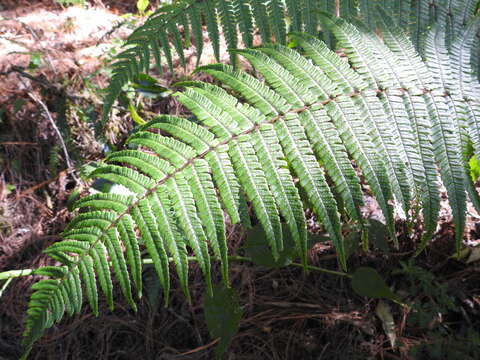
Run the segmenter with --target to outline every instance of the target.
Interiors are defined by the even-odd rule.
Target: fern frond
[[[347,139],[343,140],[348,147],[356,148],[352,155],[362,168],[366,177],[371,185],[381,208],[387,220],[387,224],[393,224],[393,215],[391,207],[388,202],[391,196],[391,188],[386,173],[385,163],[381,158],[379,152],[373,150],[372,144],[381,145],[379,141],[375,141],[380,135],[373,126],[369,130],[365,126],[365,121],[369,121],[368,112],[358,113],[354,102],[348,97],[342,97],[342,102],[339,101],[338,114],[346,127],[351,129]],[[376,68],[375,57],[370,52],[368,46],[363,42],[357,29],[341,19],[334,20],[329,17],[321,15],[323,23],[332,30],[340,46],[344,47],[347,54],[356,68],[357,72],[367,79],[367,84],[382,88],[388,86],[387,75],[379,72],[380,67]],[[390,233],[394,235],[394,229],[390,225]],[[348,113],[349,121],[345,121]],[[381,147],[382,151],[386,151],[385,147]],[[369,141],[369,136],[374,142]]]
[[[448,93],[447,100],[450,110],[456,114],[457,137],[459,137],[465,170],[464,179],[470,198],[477,209],[480,209],[480,199],[470,177],[469,159],[472,155],[471,150],[472,145],[478,155],[478,137],[475,130],[479,124],[475,121],[479,118],[479,108],[475,103],[467,100],[471,98],[478,98],[480,91],[477,79],[472,68],[471,53],[475,39],[474,34],[478,30],[479,22],[477,18],[471,22],[469,26],[452,41],[450,53],[447,48],[445,36],[442,30],[446,24],[440,23],[432,30],[427,46],[430,50],[427,59],[427,65],[434,69],[440,80]]]
[[[378,1],[379,0],[360,0],[360,10],[361,18],[363,22],[369,29],[374,31],[376,27],[375,18],[375,6],[377,5]]]
[[[258,29],[263,43],[271,42],[273,37],[277,43],[284,44],[288,30],[303,31],[315,36],[319,34],[319,11],[323,11],[331,15],[336,15],[337,0],[305,0],[301,1],[279,0],[182,0],[161,7],[140,27],[127,39],[124,52],[118,55],[112,66],[113,74],[106,92],[103,110],[103,124],[107,120],[110,110],[124,85],[149,68],[150,57],[154,58],[158,72],[162,71],[162,57],[173,71],[173,55],[169,41],[178,54],[180,63],[184,65],[184,54],[178,26],[183,26],[186,47],[190,42],[190,38],[194,38],[199,62],[203,49],[202,15],[203,17],[216,59],[220,60],[220,34],[223,32],[228,48],[236,48],[238,44],[237,28],[239,29],[244,43],[248,48],[253,45],[254,24]],[[398,25],[404,30],[409,32],[418,51],[422,51],[421,45],[426,33],[433,22],[441,18],[447,19],[450,25],[448,39],[455,37],[473,16],[475,9],[475,0],[437,0],[433,1],[415,0],[372,0],[368,1],[340,0],[338,4],[340,15],[347,18],[359,17],[365,21],[371,30],[375,30],[377,17],[375,6],[381,6],[396,19]],[[332,45],[331,33],[322,29],[323,38],[328,45]],[[235,64],[235,57],[232,53],[231,60]]]
[[[316,36],[318,35],[318,18],[315,12],[319,10],[315,0],[304,0],[304,7],[301,12],[304,14],[305,24],[304,31],[309,34]]]
[[[253,17],[252,12],[251,5],[248,1],[238,0],[234,0],[237,11],[237,19],[239,24],[239,28],[242,35],[242,39],[246,47],[253,47]]]
[[[432,145],[436,160],[439,165],[441,177],[447,189],[454,220],[457,229],[463,229],[465,225],[466,199],[465,190],[463,184],[463,174],[462,163],[456,135],[455,123],[451,121],[449,109],[442,90],[442,85],[434,81],[426,65],[415,52],[407,37],[389,18],[384,12],[380,11],[380,18],[384,22],[381,27],[385,43],[391,50],[401,70],[398,75],[408,77],[412,84],[420,89],[432,89],[422,95],[433,126],[432,133]],[[457,231],[457,244],[460,245],[464,233]],[[410,68],[411,75],[407,75]]]
[[[285,0],[286,5],[288,14],[290,16],[291,20],[291,30],[296,31],[302,31],[303,29],[303,18],[302,14],[303,12],[301,11],[302,3],[297,0]]]
[[[312,145],[316,155],[322,162],[338,189],[348,213],[351,218],[361,222],[359,208],[363,203],[361,190],[355,173],[348,158],[347,152],[341,141],[338,133],[333,126],[329,126],[328,115],[325,109],[318,107],[302,114],[306,127],[306,133]],[[258,49],[274,59],[290,73],[290,77],[297,77],[300,83],[312,92],[317,99],[326,100],[331,96],[336,96],[340,94],[333,84],[323,72],[296,52],[280,46],[271,46]],[[302,38],[297,36],[298,43],[302,44]]]
[[[284,5],[281,0],[271,0],[268,8],[269,16],[271,20],[271,27],[273,28],[273,32],[275,36],[276,41],[281,44],[285,44],[286,40],[286,26],[285,22],[284,17],[285,12]]]
[[[346,18],[354,18],[356,17],[358,13],[357,2],[356,0],[340,0],[340,16]]]
[[[191,26],[192,37],[194,40],[195,45],[197,54],[197,67],[200,60],[203,49],[203,31],[201,21],[201,17],[199,7],[194,6],[189,9],[188,16]],[[161,64],[156,66],[161,68]]]
[[[238,37],[237,36],[237,21],[235,17],[235,10],[233,2],[229,0],[218,0],[219,15],[221,22],[224,34],[228,48],[232,49],[237,48]],[[235,55],[231,53],[230,61],[231,59],[232,64],[235,64]]]
[[[204,5],[202,7],[205,18],[206,25],[210,40],[211,40],[214,54],[218,62],[220,59],[220,32],[217,21],[217,10],[215,4],[215,0],[205,0],[200,4]]]
[[[399,0],[390,1],[390,12],[393,18],[396,22],[398,26],[399,26],[403,29],[407,29],[409,25],[410,21],[410,9],[411,5],[409,1]],[[387,8],[384,9],[388,11]],[[416,19],[413,20],[416,21]]]
[[[340,266],[346,268],[345,244],[342,234],[341,216],[357,221],[362,229],[362,191],[351,160],[359,167],[383,212],[391,237],[395,240],[392,201],[395,197],[407,209],[412,201],[419,201],[423,211],[425,226],[424,240],[431,238],[437,223],[439,200],[437,167],[446,188],[455,217],[457,249],[461,242],[464,226],[467,148],[471,144],[479,152],[479,86],[472,74],[470,53],[478,21],[473,21],[455,37],[448,53],[441,26],[426,34],[426,66],[404,33],[384,14],[375,18],[378,35],[367,28],[322,13],[317,19],[333,35],[348,61],[319,40],[305,34],[291,34],[303,53],[277,44],[234,51],[234,55],[241,55],[257,70],[263,80],[224,64],[207,65],[197,70],[211,75],[230,90],[215,85],[192,81],[179,84],[186,88],[175,96],[196,117],[194,121],[172,116],[161,116],[140,127],[126,140],[131,149],[112,153],[93,174],[125,187],[127,195],[100,193],[87,196],[75,203],[80,212],[63,233],[64,240],[45,250],[60,266],[39,269],[36,273],[47,277],[37,283],[29,303],[24,342],[28,352],[44,330],[68,315],[78,313],[85,297],[94,313],[98,312],[98,288],[105,294],[109,306],[113,307],[113,285],[117,283],[130,306],[135,309],[135,298],[142,294],[142,256],[149,256],[159,277],[166,304],[168,300],[172,263],[188,299],[188,254],[197,261],[210,292],[212,288],[211,259],[220,260],[223,279],[228,286],[228,252],[224,210],[232,223],[250,223],[246,200],[266,235],[265,241],[276,258],[286,245],[283,241],[282,222],[286,223],[306,266],[307,235],[304,209],[312,208],[338,252]],[[456,63],[450,72],[444,60]],[[133,66],[144,67],[146,62],[139,61]]]
[[[411,177],[415,181],[424,199],[425,221],[429,218],[427,236],[431,236],[436,224],[436,212],[439,207],[439,200],[435,185],[436,181],[436,172],[432,160],[433,154],[429,139],[429,123],[421,120],[426,117],[426,106],[421,99],[407,92],[400,91],[400,98],[395,98],[395,92],[387,93],[382,97],[385,109],[398,118],[393,122],[397,124],[397,135],[404,139],[405,155],[410,162],[412,173]],[[401,77],[404,73],[399,71],[397,64],[391,62],[391,54],[379,41],[361,29],[357,29],[341,20],[336,20],[336,27],[330,19],[326,18],[325,21],[329,21],[341,44],[346,48],[347,55],[358,71],[362,73],[370,85],[382,88],[409,89],[408,77],[406,83]],[[396,195],[400,201],[404,193],[401,189],[407,189],[407,185],[404,181],[397,161],[397,170],[390,171],[391,177],[391,182],[397,190]],[[389,67],[381,66],[381,57]],[[409,120],[410,126],[405,126],[405,119]],[[394,173],[398,174],[395,182]],[[411,144],[412,139],[416,145]],[[399,102],[404,103],[398,106]],[[394,165],[395,161],[389,164]],[[396,156],[390,152],[391,156]],[[426,192],[429,196],[425,197]]]
[[[410,18],[413,20],[411,24],[410,32],[411,34],[411,39],[416,48],[419,49],[423,41],[423,37],[430,23],[433,22],[431,10],[432,4],[428,1],[416,0],[412,0],[412,6]]]

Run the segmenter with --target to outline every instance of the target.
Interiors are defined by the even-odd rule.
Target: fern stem
[[[22,270],[12,270],[8,271],[0,272],[0,281],[5,280],[9,280],[21,277],[33,275],[35,271],[34,269],[24,269]],[[332,270],[325,269],[320,267],[311,265],[307,265],[307,269],[312,271],[321,272],[332,275],[346,277],[351,279],[352,275],[344,272]],[[253,262],[249,257],[241,256],[229,256],[228,259],[230,261],[236,261]],[[142,259],[142,265],[153,265],[153,259]],[[303,269],[305,268],[305,264],[295,263],[291,263],[290,266],[299,267]],[[196,261],[195,256],[191,256],[187,257],[187,261]],[[168,258],[168,262],[173,262],[173,258]],[[221,260],[215,257],[212,257],[212,260]]]
[[[353,275],[343,272],[339,271],[329,270],[324,268],[316,267],[318,266],[307,265],[307,270],[311,270],[312,271],[326,273],[332,275],[344,277],[352,279]],[[289,266],[304,268],[304,264],[298,263],[291,263]]]
[[[21,270],[13,270],[2,272],[0,272],[0,281],[13,279],[15,278],[29,276],[34,274],[35,269],[25,269]],[[307,265],[307,270],[326,273],[328,274],[350,278],[352,278],[352,275],[344,272],[336,271],[318,267],[317,266]],[[248,262],[252,262],[252,259],[248,257],[238,256],[228,256],[229,261]],[[142,259],[142,263],[145,265],[153,265],[153,260],[149,258],[144,258],[146,259]],[[303,264],[299,263],[291,263],[290,266],[296,267],[305,268]],[[188,261],[197,261],[196,257],[192,256],[187,258]],[[219,261],[219,259],[215,257],[212,257],[212,260]],[[169,258],[169,262],[173,262],[175,260],[173,258]]]
[[[326,273],[332,275],[350,278],[354,276],[344,272],[331,270],[310,265],[307,265],[307,270]],[[247,262],[253,262],[251,258],[242,256],[228,256],[228,261]],[[297,267],[305,269],[305,265],[301,263],[290,263],[289,266]],[[147,258],[142,260],[142,263],[146,265],[149,264],[153,264],[153,260]],[[187,257],[188,261],[197,261],[196,257],[192,256]],[[220,261],[220,259],[216,257],[210,258],[214,261]],[[173,259],[169,257],[169,261],[173,261]]]
[[[32,275],[34,271],[33,269],[24,269],[22,270],[13,270],[2,272],[0,274],[0,281],[5,280]]]
[[[6,289],[9,285],[13,279],[11,278],[10,278],[1,286],[0,291],[0,298],[1,298]]]
[[[352,275],[344,272],[336,271],[318,267],[317,266],[307,265],[307,270],[326,273],[332,275],[345,277],[350,278],[354,277]],[[229,256],[228,259],[229,261],[248,262],[252,262],[252,258],[241,256]],[[305,270],[305,265],[301,263],[292,263],[288,266],[299,267]],[[148,258],[142,260],[142,264],[153,264],[153,260]],[[192,256],[191,257],[187,257],[188,261],[197,261],[196,257]],[[220,259],[216,257],[210,258],[215,261],[219,261]],[[171,258],[168,260],[173,261]]]

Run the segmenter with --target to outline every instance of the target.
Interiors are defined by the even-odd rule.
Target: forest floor
[[[400,218],[397,222],[399,249],[383,239],[381,230],[367,253],[359,249],[354,231],[345,227],[345,234],[351,241],[353,250],[348,262],[350,272],[363,265],[377,269],[392,289],[409,306],[361,297],[354,292],[349,279],[290,267],[267,269],[245,263],[234,263],[231,268],[232,283],[239,293],[243,314],[239,329],[225,355],[228,360],[273,359],[477,359],[480,342],[480,246],[480,216],[469,205],[464,245],[471,252],[459,261],[455,256],[455,244],[451,213],[444,194],[438,229],[433,241],[421,255],[413,257],[422,225],[416,222],[410,230]],[[92,1],[92,5],[63,7],[52,0],[3,0],[0,6],[0,271],[38,267],[52,262],[41,251],[59,239],[59,235],[72,216],[68,209],[73,195],[86,189],[88,181],[81,176],[79,169],[86,163],[101,160],[106,147],[96,138],[90,123],[98,118],[101,108],[101,91],[108,83],[108,63],[121,42],[142,19],[124,14],[136,12],[135,1]],[[105,302],[101,303],[101,315],[95,318],[86,306],[81,314],[65,320],[48,331],[33,349],[30,359],[212,359],[216,341],[210,337],[205,322],[202,305],[206,286],[197,267],[192,264],[190,274],[191,306],[187,302],[174,278],[170,306],[163,308],[159,287],[152,269],[145,269],[146,295],[139,302],[138,313],[133,312],[119,295],[113,312],[108,310]],[[26,277],[14,280],[3,292],[0,282],[0,360],[17,359],[22,352],[21,339],[28,298],[34,279]],[[312,248],[308,256],[311,264],[332,270],[339,270],[333,247],[327,242],[318,242]],[[114,112],[109,137],[113,144],[120,146],[133,125],[128,113],[120,109]],[[173,100],[168,98],[148,102],[145,113],[180,113],[183,109]],[[193,51],[187,54],[188,66],[171,75],[166,68],[159,80],[166,87],[194,70],[195,59]],[[235,225],[228,230],[231,254],[242,255],[245,233]],[[381,214],[365,186],[364,218],[381,221]],[[395,328],[388,330],[378,314],[379,304],[388,306]],[[321,227],[311,217],[310,230],[321,233]],[[213,56],[207,51],[203,63],[213,62]],[[65,152],[59,139],[59,132],[66,145]]]

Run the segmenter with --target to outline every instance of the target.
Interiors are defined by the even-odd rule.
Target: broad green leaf
[[[242,310],[239,304],[239,296],[235,289],[231,288],[226,288],[220,285],[213,286],[213,296],[206,294],[204,302],[204,312],[211,339],[219,339],[219,342],[215,350],[215,355],[217,359],[220,359],[230,342],[232,338],[237,332],[242,314]]]
[[[30,64],[29,62],[28,69],[30,70],[34,70],[40,68],[43,64],[43,54],[38,52],[32,52],[31,55]]]
[[[365,226],[368,230],[368,243],[372,245],[380,250],[385,253],[389,253],[390,249],[389,250],[388,238],[389,236],[387,227],[384,224],[377,220],[369,219],[368,224]]]
[[[273,257],[272,252],[267,240],[265,232],[260,224],[255,226],[247,232],[247,236],[245,240],[244,246],[247,256],[249,256],[254,264],[271,268],[278,268],[286,266],[292,263],[297,254],[296,250],[295,243],[286,225],[282,224],[284,246],[283,250],[279,252],[279,256],[277,260]]]
[[[361,296],[364,296],[372,298],[379,298],[390,299],[398,302],[397,296],[392,292],[378,272],[374,269],[369,267],[360,267],[355,270],[353,275],[352,282],[352,286],[355,292]]]

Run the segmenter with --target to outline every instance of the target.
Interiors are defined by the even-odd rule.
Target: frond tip
[[[426,225],[424,240],[431,238],[437,220],[439,197],[436,167],[438,167],[456,217],[457,233],[463,231],[466,198],[464,184],[466,158],[454,144],[457,137],[478,152],[476,137],[480,93],[478,83],[470,75],[467,89],[455,85],[455,76],[440,84],[428,69],[439,65],[432,55],[438,55],[439,44],[430,43],[425,64],[401,30],[388,22],[380,24],[381,35],[371,32],[365,26],[355,25],[322,14],[319,19],[343,49],[349,61],[341,58],[317,38],[299,33],[292,34],[304,54],[280,45],[271,45],[234,52],[249,61],[262,76],[263,81],[227,65],[215,64],[197,70],[211,75],[233,91],[201,82],[184,82],[184,92],[176,94],[178,100],[196,117],[196,121],[170,116],[160,116],[137,130],[126,142],[136,148],[112,153],[94,175],[124,186],[130,195],[99,193],[80,199],[75,206],[81,211],[64,232],[64,240],[51,246],[46,252],[62,265],[38,269],[35,274],[47,277],[34,285],[26,322],[24,342],[28,352],[44,330],[60,320],[65,313],[72,315],[80,311],[84,297],[97,315],[99,287],[113,308],[113,285],[117,282],[128,303],[135,309],[135,298],[142,294],[142,254],[148,254],[158,274],[164,293],[164,301],[168,302],[171,262],[188,299],[188,258],[193,255],[204,276],[208,289],[212,292],[211,259],[219,260],[223,280],[229,286],[225,212],[232,223],[251,222],[246,210],[248,201],[275,258],[284,249],[282,222],[286,225],[306,266],[307,238],[304,208],[312,208],[338,252],[340,267],[347,266],[341,226],[341,216],[352,219],[362,226],[362,191],[351,160],[359,167],[384,213],[391,236],[395,241],[392,200],[400,201],[407,211],[412,200],[422,205]],[[453,43],[462,49],[470,49],[472,25]],[[465,76],[470,59],[463,54],[461,68],[454,73]],[[232,9],[225,7],[222,16],[228,17]],[[281,11],[279,2],[268,11]],[[284,31],[277,23],[276,32]],[[453,76],[444,70],[443,77]]]

